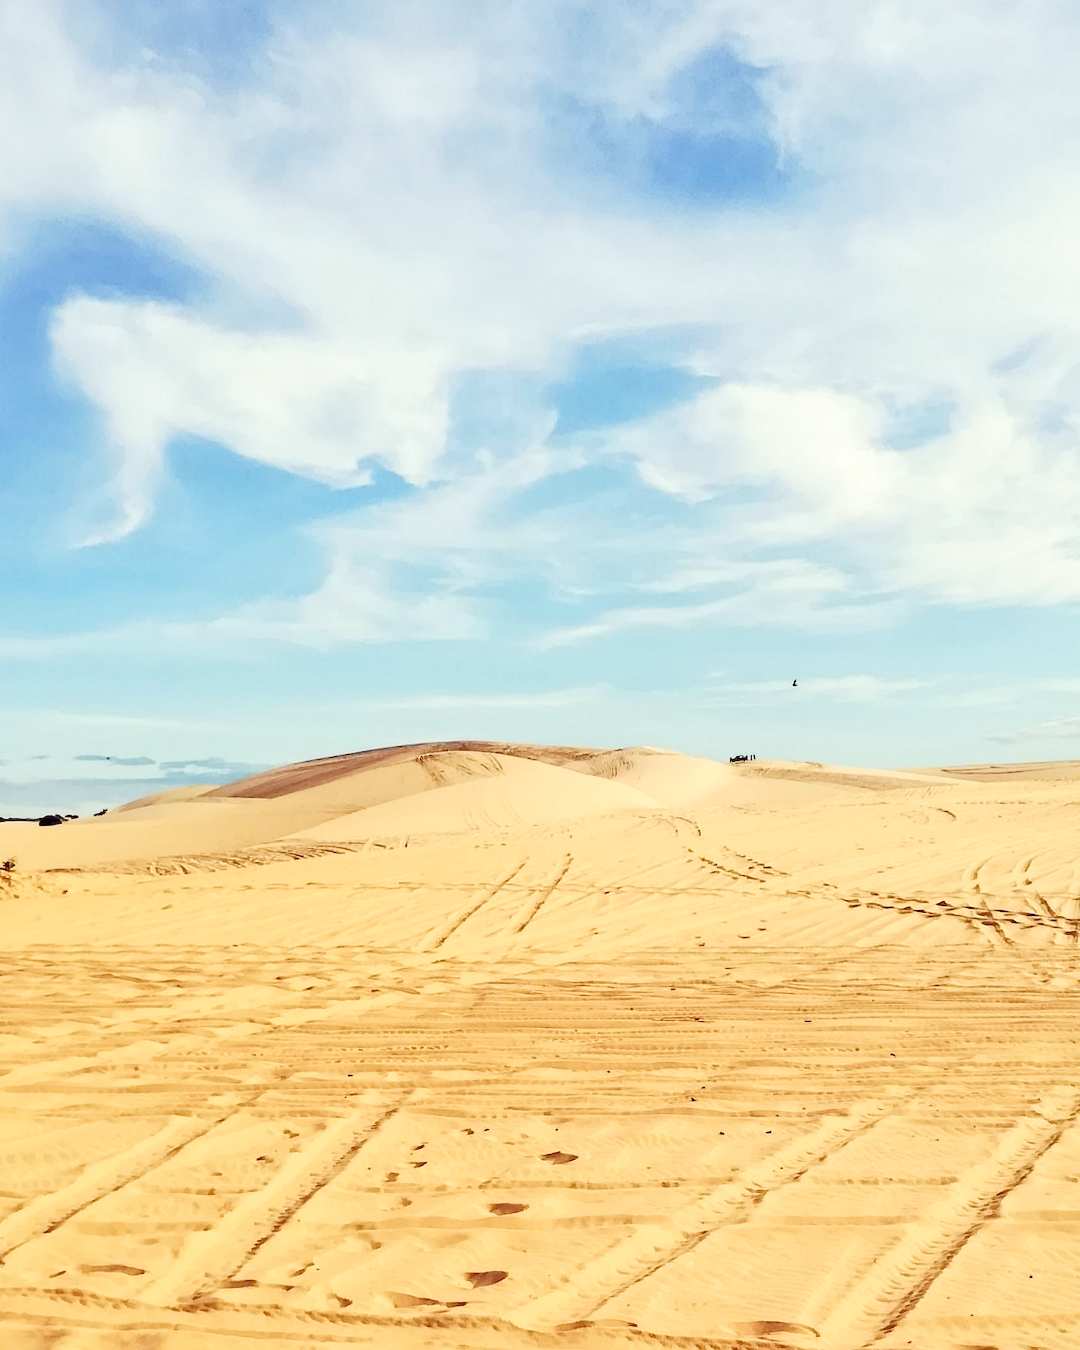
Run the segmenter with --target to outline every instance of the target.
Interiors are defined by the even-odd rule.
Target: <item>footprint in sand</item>
[[[465,1277],[474,1288],[482,1288],[500,1283],[508,1277],[508,1272],[503,1270],[489,1270],[487,1271],[466,1272]]]
[[[819,1335],[815,1328],[804,1324],[796,1324],[784,1321],[764,1319],[745,1323],[736,1323],[734,1329],[739,1336],[749,1336],[770,1339],[780,1336],[786,1337],[795,1336],[800,1338],[811,1337],[817,1339]]]
[[[394,1292],[390,1292],[387,1296],[395,1308],[399,1309],[421,1307],[431,1307],[439,1305],[439,1300],[425,1297]]]
[[[442,1300],[396,1292],[388,1292],[385,1296],[394,1308],[401,1310],[412,1308],[429,1308],[433,1307],[456,1308],[466,1306],[466,1302],[462,1300]]]
[[[608,1318],[610,1319],[582,1319],[557,1325],[554,1329],[559,1332],[593,1329],[621,1329],[625,1328],[638,1329],[638,1322],[621,1319]]]

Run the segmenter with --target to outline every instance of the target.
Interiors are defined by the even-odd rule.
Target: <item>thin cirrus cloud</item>
[[[611,692],[606,684],[587,687],[534,691],[451,694],[426,693],[395,698],[382,698],[366,701],[366,707],[384,710],[415,711],[533,709],[551,708],[555,709],[597,703]]]
[[[157,761],[145,756],[116,756],[96,754],[81,754],[74,757],[76,762],[83,763],[108,763],[115,767],[122,767],[126,768],[155,766]]]
[[[1080,740],[1080,717],[1073,716],[1049,720],[1004,731],[989,732],[988,739],[996,743],[1010,747],[1034,742],[1050,743],[1075,742]]]
[[[230,761],[221,757],[208,757],[200,759],[159,761],[156,766],[162,774],[169,776],[180,774],[207,781],[231,779],[266,769],[269,765],[261,763],[251,763],[240,761]]]

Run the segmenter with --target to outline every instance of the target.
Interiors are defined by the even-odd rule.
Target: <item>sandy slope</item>
[[[651,811],[658,805],[650,796],[616,776],[584,774],[535,760],[491,753],[463,772],[459,757],[439,757],[440,777],[420,788],[342,815],[299,833],[298,838],[330,840],[401,839],[434,834],[497,833],[551,822],[576,820],[628,810]],[[373,770],[366,778],[386,771]]]
[[[185,1349],[216,1345],[446,1347],[602,1346],[1051,1347],[1080,1345],[1080,1038],[1080,856],[1075,766],[977,766],[903,774],[784,763],[733,766],[651,750],[594,751],[458,742],[300,764],[195,796],[188,791],[59,829],[0,825],[0,855],[18,854],[18,870],[1,876],[0,1346]]]

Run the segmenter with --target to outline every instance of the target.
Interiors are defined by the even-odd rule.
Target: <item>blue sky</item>
[[[1002,6],[734,0],[554,0],[551,5],[424,0],[358,7],[329,0],[137,3],[48,0],[0,12],[0,110],[19,131],[0,148],[0,463],[3,473],[0,815],[99,808],[165,784],[235,776],[246,767],[397,741],[466,736],[612,744],[900,765],[1080,754],[1080,263],[1074,243],[1080,188],[1073,152],[1080,115],[1071,60],[1080,32],[1076,6],[1045,0],[1037,18]]]

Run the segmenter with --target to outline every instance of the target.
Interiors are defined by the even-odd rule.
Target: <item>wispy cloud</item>
[[[849,628],[865,629],[886,623],[892,609],[887,601],[836,599],[834,587],[790,587],[763,581],[719,597],[695,603],[626,606],[605,611],[584,623],[553,629],[537,638],[534,645],[544,650],[566,647],[601,638],[635,631],[696,629],[717,632],[768,627],[833,631]]]
[[[96,754],[82,754],[74,757],[76,762],[97,763],[109,763],[115,767],[141,767],[154,766],[157,761],[145,756],[131,756],[127,757]]]
[[[144,715],[112,712],[107,710],[80,712],[73,712],[67,709],[47,707],[33,710],[23,716],[32,716],[36,722],[52,722],[67,728],[106,731],[110,729],[130,731],[163,730],[179,730],[192,731],[220,729],[228,724],[216,719],[180,718],[150,714]],[[38,756],[43,759],[51,756]]]
[[[173,777],[180,775],[201,780],[223,780],[237,778],[267,769],[270,765],[263,763],[253,763],[241,761],[232,761],[219,757],[159,761],[156,766],[163,775]]]
[[[1080,716],[1073,715],[1053,718],[1005,731],[990,733],[988,739],[997,743],[1014,746],[1027,743],[1080,741]]]
[[[159,760],[149,756],[80,754],[67,759],[57,756],[12,757],[4,763],[0,781],[0,815],[36,815],[55,810],[84,814],[174,787],[228,782],[269,767],[265,762],[232,761],[219,757],[171,760]]]
[[[595,703],[611,695],[610,685],[596,685],[584,687],[552,690],[454,694],[429,693],[393,698],[377,698],[366,701],[366,707],[386,710],[417,711],[433,710],[522,709],[564,708]]]

